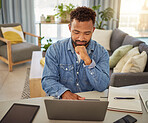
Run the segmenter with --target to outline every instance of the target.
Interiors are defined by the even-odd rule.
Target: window
[[[132,36],[137,37],[146,42],[147,44],[148,42],[148,0],[121,0],[120,18],[119,21],[119,29],[120,29],[128,33],[128,34]]]

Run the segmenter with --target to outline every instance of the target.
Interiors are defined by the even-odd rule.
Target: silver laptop
[[[77,120],[82,121],[80,120],[87,121],[103,121],[105,117],[106,112],[108,104],[108,101],[90,100],[62,100],[55,99],[51,100],[44,100],[47,113],[48,119],[55,120]]]

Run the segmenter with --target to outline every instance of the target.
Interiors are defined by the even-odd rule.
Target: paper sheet
[[[127,89],[115,87],[110,86],[109,89],[109,95],[108,99],[109,103],[108,109],[117,111],[121,111],[135,113],[142,113],[142,111],[140,99],[139,94],[137,89]],[[133,97],[136,99],[113,99],[116,97]]]
[[[138,91],[140,95],[143,102],[145,108],[148,113],[148,102],[146,106],[146,101],[148,101],[148,89],[138,89]]]

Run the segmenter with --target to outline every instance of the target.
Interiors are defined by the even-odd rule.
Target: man
[[[73,93],[89,91],[103,91],[108,87],[109,83],[109,57],[107,51],[99,44],[91,39],[92,35],[93,32],[95,28],[94,26],[96,14],[95,13],[92,9],[85,7],[79,7],[77,8],[71,12],[70,16],[70,20],[69,29],[71,33],[71,38],[68,38],[57,42],[50,46],[46,52],[45,63],[42,80],[42,86],[44,90],[47,94],[55,97],[58,98],[66,99],[81,100],[85,99],[85,97],[81,97],[78,95]]]

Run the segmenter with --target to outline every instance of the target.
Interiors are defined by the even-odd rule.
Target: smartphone
[[[138,120],[137,119],[130,115],[127,115],[114,122],[112,123],[134,123]]]

